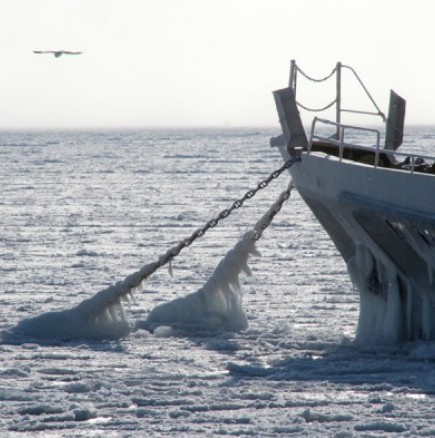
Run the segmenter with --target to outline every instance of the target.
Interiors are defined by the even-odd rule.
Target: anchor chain
[[[254,241],[258,241],[261,237],[264,230],[269,227],[269,226],[278,212],[280,211],[283,205],[289,198],[294,185],[293,181],[291,180],[286,190],[282,192],[278,199],[264,216],[256,225],[254,228],[255,232],[253,239]]]
[[[226,218],[236,209],[240,208],[246,200],[254,197],[257,192],[267,187],[271,181],[275,179],[283,173],[287,169],[291,167],[295,162],[301,159],[298,157],[292,157],[279,168],[273,172],[265,179],[260,182],[257,187],[246,192],[244,196],[236,201],[227,209],[222,210],[217,217],[210,220],[202,227],[193,232],[191,236],[183,240],[177,245],[169,250],[165,255],[161,256],[156,264],[156,269],[163,266],[168,263],[181,252],[181,250],[189,246],[197,239],[205,234],[210,228],[214,228],[221,220]],[[277,213],[278,213],[285,201],[289,198],[292,187],[292,183],[291,182],[286,191],[282,193],[280,198],[272,210],[268,212],[268,216],[261,225],[262,230],[255,233],[254,240],[257,240],[261,237],[262,231],[268,227]]]

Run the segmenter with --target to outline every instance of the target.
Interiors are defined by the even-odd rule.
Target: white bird
[[[67,55],[79,55],[83,53],[83,52],[70,51],[60,50],[49,50],[45,51],[35,50],[32,52],[35,54],[54,54],[55,57],[58,58],[62,55],[64,54]]]

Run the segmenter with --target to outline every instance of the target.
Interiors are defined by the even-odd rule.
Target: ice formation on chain
[[[158,326],[165,325],[174,327],[195,328],[221,328],[236,331],[246,328],[248,324],[246,315],[242,307],[242,297],[239,276],[242,271],[251,276],[247,258],[251,255],[259,255],[254,240],[255,232],[251,230],[245,234],[239,242],[226,255],[220,262],[211,276],[202,288],[191,294],[157,306],[152,310],[145,321],[139,321],[136,325],[136,329],[144,329],[152,331]]]
[[[251,274],[247,261],[250,254],[258,254],[253,238],[255,231],[249,231],[226,256],[219,264],[214,272],[203,288],[196,292],[157,307],[151,311],[146,323],[148,328],[163,324],[175,325],[183,323],[193,325],[202,325],[214,327],[224,326],[228,329],[239,330],[247,327],[247,319],[242,307],[240,290],[239,275],[242,271]],[[28,336],[36,338],[50,338],[66,340],[78,339],[107,340],[119,339],[129,334],[132,328],[125,315],[122,301],[127,300],[131,297],[133,289],[138,287],[149,272],[154,272],[155,262],[128,276],[125,280],[97,293],[92,297],[69,309],[44,313],[21,321],[13,328],[2,333],[2,338],[6,339],[16,336]],[[143,323],[138,322],[136,328],[145,328]]]
[[[29,336],[37,338],[50,338],[66,340],[79,339],[88,339],[97,340],[106,339],[113,340],[122,338],[130,333],[131,327],[125,315],[122,301],[128,301],[132,294],[133,289],[139,287],[143,279],[155,271],[157,263],[152,263],[145,266],[140,270],[128,276],[123,281],[102,290],[92,297],[69,309],[44,313],[21,321],[13,328],[2,333],[2,338],[6,339],[16,336]]]
[[[252,230],[247,232],[236,245],[220,262],[212,275],[203,287],[197,291],[186,296],[158,306],[151,311],[146,320],[137,322],[136,329],[145,329],[152,332],[156,327],[164,325],[175,327],[179,327],[223,329],[237,331],[247,328],[248,324],[247,318],[242,306],[242,299],[239,276],[243,271],[249,275],[252,275],[248,265],[248,259],[250,255],[259,255],[255,243],[260,237],[293,189],[293,185],[291,181],[287,190],[282,192],[278,198],[269,209],[255,225]]]
[[[146,321],[140,321],[135,324],[135,329],[144,328],[151,331],[159,325],[177,326],[181,324],[198,327],[221,328],[237,331],[246,328],[248,324],[246,315],[243,309],[239,275],[243,272],[251,274],[248,264],[249,255],[259,255],[255,243],[269,224],[287,197],[284,191],[269,210],[257,223],[252,230],[247,232],[237,244],[220,262],[212,275],[203,287],[197,291],[186,296],[158,306],[151,311]],[[49,338],[65,340],[82,339],[100,340],[104,339],[113,340],[123,338],[131,332],[132,328],[126,317],[123,306],[123,301],[128,301],[134,289],[138,288],[145,279],[162,265],[158,262],[146,265],[120,282],[99,292],[92,297],[69,309],[48,312],[20,321],[15,327],[1,333],[1,339],[8,339],[18,336],[28,336],[36,338]],[[161,259],[165,260],[179,245],[170,249]],[[290,183],[287,195],[292,188]]]

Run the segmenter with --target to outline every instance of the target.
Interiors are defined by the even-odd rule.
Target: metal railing
[[[336,82],[336,95],[334,100],[321,108],[310,108],[296,101],[297,105],[307,111],[316,112],[321,112],[335,106],[336,112],[336,123],[341,124],[341,115],[343,112],[376,116],[380,116],[384,123],[388,120],[377,104],[365,85],[359,76],[353,68],[340,62],[338,62],[331,72],[326,76],[322,78],[314,78],[305,73],[297,64],[295,60],[292,60],[290,69],[289,86],[293,89],[296,97],[297,81],[297,76],[299,74],[309,81],[318,83],[326,81],[335,76]],[[362,88],[376,110],[377,111],[367,111],[352,109],[347,109],[342,107],[342,69],[348,69],[354,76]],[[339,132],[337,129],[336,138],[339,139]]]
[[[306,73],[297,65],[295,60],[291,60],[289,86],[293,91],[296,100],[297,82],[299,74],[305,79],[312,82],[321,83],[329,80],[335,77],[336,87],[336,95],[334,100],[321,108],[309,108],[296,101],[297,106],[311,112],[320,112],[335,106],[336,114],[336,122],[316,117],[313,119],[310,138],[308,144],[307,153],[310,154],[314,140],[337,146],[339,153],[339,160],[343,161],[345,149],[358,149],[360,152],[365,150],[371,154],[374,152],[375,158],[373,164],[365,162],[364,164],[378,167],[381,154],[389,158],[391,168],[404,171],[409,171],[410,173],[419,172],[431,173],[435,175],[435,157],[403,152],[398,152],[396,150],[381,148],[380,144],[381,136],[380,131],[375,129],[344,124],[341,123],[341,114],[345,112],[351,113],[380,116],[385,123],[387,119],[359,76],[353,68],[338,62],[332,70],[326,76],[319,78],[315,78],[310,76]],[[363,89],[374,108],[374,111],[365,111],[342,108],[342,70],[350,71]],[[354,142],[346,142],[346,133],[349,131],[356,131],[363,132],[375,135],[375,140],[373,144],[369,146],[366,144],[357,144]],[[335,127],[335,133],[331,136],[326,136],[320,135],[315,132],[317,122]]]
[[[377,168],[379,165],[379,160],[380,154],[390,157],[390,162],[396,164],[393,168],[405,171],[409,171],[412,174],[416,172],[421,173],[421,167],[428,167],[433,166],[433,170],[435,175],[435,157],[419,154],[415,154],[404,152],[399,152],[382,148],[380,147],[381,134],[377,129],[341,124],[325,119],[315,117],[312,123],[310,137],[307,149],[307,154],[311,154],[313,142],[317,141],[337,146],[339,150],[339,160],[342,161],[344,157],[344,152],[345,148],[350,149],[356,149],[360,151],[365,150],[371,153],[375,152],[375,158],[373,167]],[[374,134],[375,138],[374,144],[370,146],[346,142],[346,132],[352,130]],[[316,126],[318,123],[333,126],[340,132],[339,140],[333,137],[316,134]],[[372,165],[369,163],[363,163],[367,165]]]
[[[381,136],[379,130],[376,129],[342,124],[325,119],[314,117],[312,124],[310,138],[307,151],[310,154],[313,142],[315,140],[338,146],[339,150],[339,161],[343,159],[344,147],[352,148],[358,147],[358,149],[366,149],[369,151],[375,150],[375,167],[377,167],[379,162],[380,144]],[[366,132],[374,134],[376,138],[376,142],[373,146],[369,147],[362,145],[355,145],[351,143],[346,143],[345,138],[346,131],[350,131],[349,130]],[[326,137],[315,133],[317,122],[326,125],[334,126],[338,134],[338,140],[333,137]]]

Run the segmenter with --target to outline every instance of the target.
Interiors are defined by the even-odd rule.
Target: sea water
[[[349,279],[345,265],[323,230],[295,191],[256,245],[262,257],[250,257],[251,276],[240,274],[240,288],[247,327],[242,330],[186,330],[162,325],[153,334],[140,330],[116,341],[65,340],[28,338],[0,344],[2,359],[0,371],[0,432],[12,436],[23,432],[73,436],[210,436],[214,435],[259,436],[348,436],[364,434],[427,436],[435,432],[432,417],[432,395],[435,389],[434,343],[420,343],[390,347],[352,345],[359,313],[359,299]],[[189,129],[106,131],[1,132],[0,137],[1,222],[0,247],[1,299],[0,330],[6,330],[28,317],[73,307],[158,258],[241,197],[283,163],[277,150],[269,146],[269,137],[278,134],[278,129]],[[171,263],[172,275],[166,266],[156,271],[134,294],[134,300],[124,307],[128,321],[143,321],[154,308],[196,292],[207,282],[224,256],[261,217],[289,182],[289,174],[284,174],[180,253]],[[435,142],[434,127],[410,128],[405,139],[410,151],[430,154]]]

